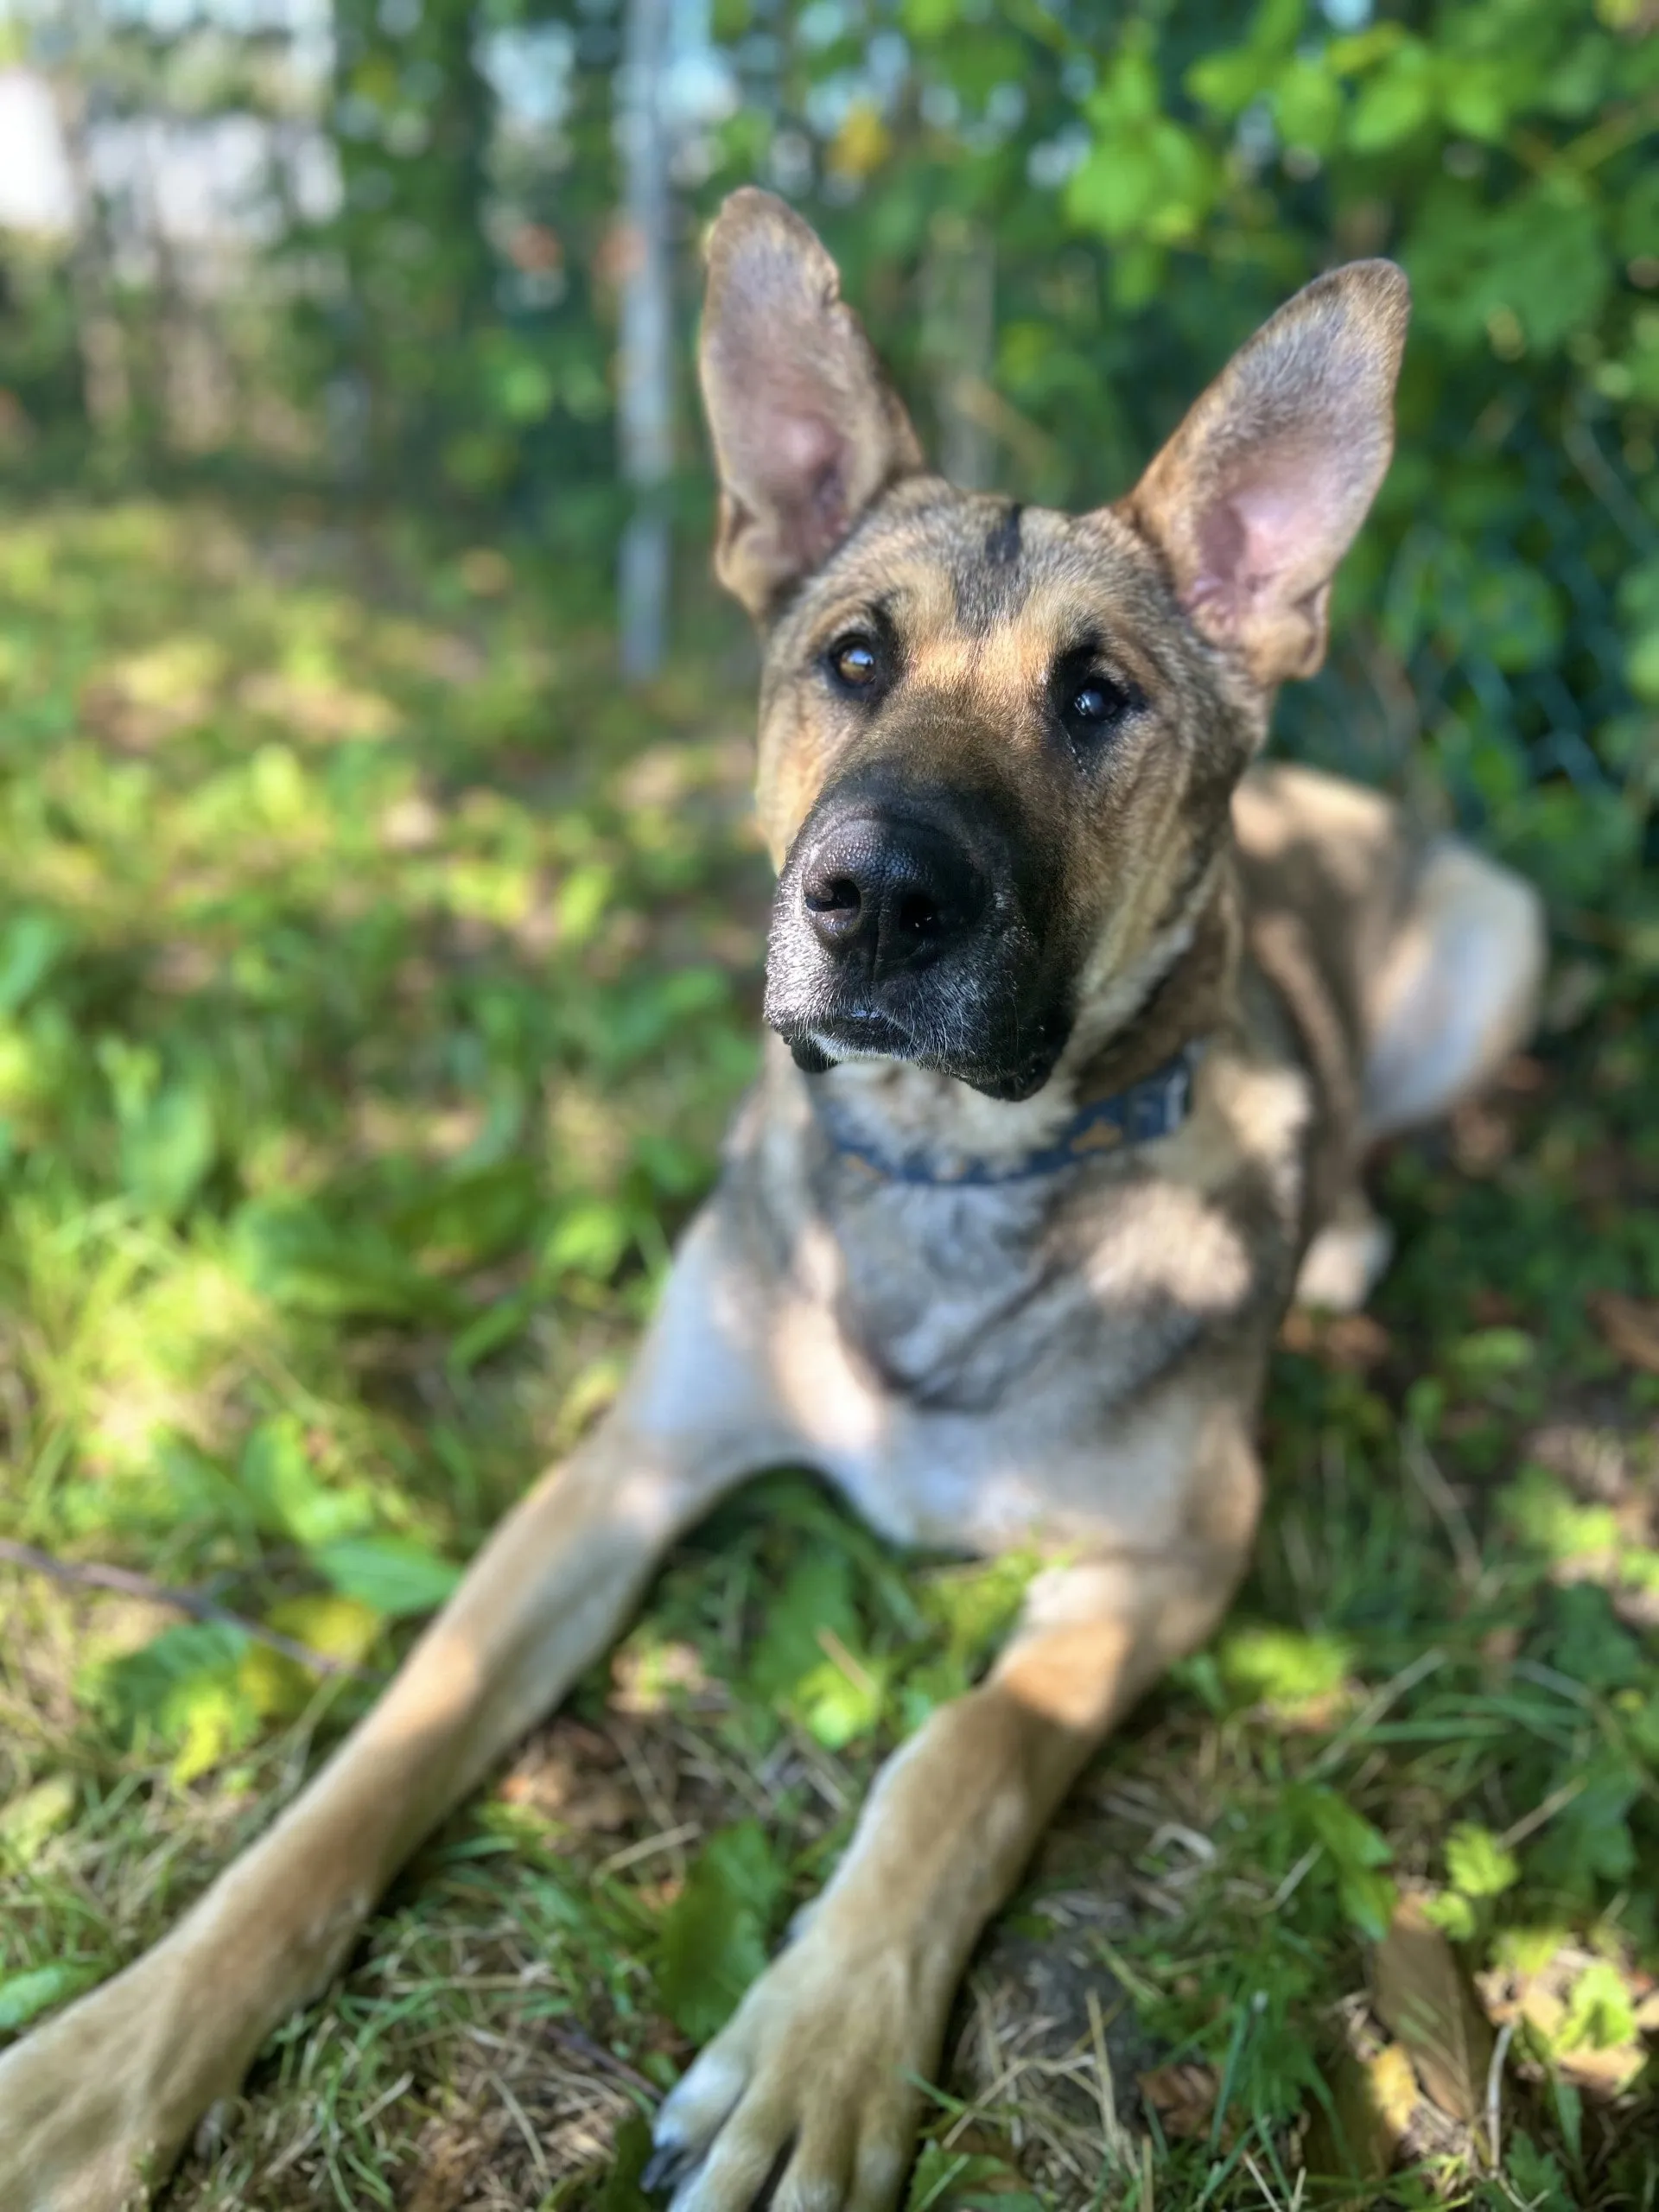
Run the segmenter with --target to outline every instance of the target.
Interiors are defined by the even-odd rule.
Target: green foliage
[[[1228,10],[1198,0],[1154,9],[954,0],[723,0],[683,81],[702,87],[674,156],[685,185],[674,229],[683,399],[678,476],[665,503],[702,550],[709,499],[688,378],[696,222],[734,183],[778,181],[825,230],[935,448],[1030,496],[1086,503],[1122,491],[1224,354],[1296,284],[1337,260],[1385,251],[1405,264],[1416,298],[1395,470],[1343,584],[1331,668],[1282,702],[1281,733],[1300,752],[1418,790],[1534,871],[1564,921],[1600,913],[1586,946],[1652,944],[1648,855],[1659,765],[1650,710],[1658,694],[1659,188],[1653,160],[1656,47],[1624,0],[1584,12],[1547,0],[1446,0],[1336,16],[1294,0]],[[256,317],[264,353],[238,358],[306,423],[312,458],[345,489],[397,487],[461,524],[579,553],[561,588],[600,604],[623,512],[613,453],[615,291],[627,259],[612,118],[622,34],[618,4],[525,12],[505,0],[431,0],[416,12],[351,0],[339,17],[328,80],[271,74],[227,40],[207,71],[193,29],[141,38],[111,22],[89,55],[131,110],[310,107],[338,162],[342,202],[317,218],[273,201],[273,267]],[[14,299],[0,373],[27,423],[54,424],[82,381],[67,270],[19,241],[2,264]],[[223,1144],[213,1103],[184,1065],[130,1075],[124,1137],[147,1206],[174,1217]],[[604,866],[573,869],[558,897],[574,944],[608,897]],[[122,303],[130,381],[158,375],[142,334],[166,309],[132,289]],[[378,1268],[334,1274],[338,1295],[396,1301]],[[159,392],[134,404],[125,450],[166,407]]]
[[[680,1896],[664,1916],[659,1930],[657,1993],[661,2007],[694,2043],[702,2044],[720,2030],[766,1962],[772,1924],[784,1891],[785,1875],[765,1830],[753,1821],[724,1831],[706,1845]]]
[[[1520,1876],[1516,1857],[1479,1824],[1465,1821],[1456,1824],[1448,1835],[1446,1848],[1446,1872],[1452,1885],[1466,1898],[1484,1900],[1496,1897],[1512,1887]]]
[[[1299,1783],[1286,1789],[1278,1816],[1287,1837],[1287,1854],[1313,1848],[1333,1879],[1341,1912],[1359,1934],[1376,1942],[1385,1933],[1396,1897],[1394,1881],[1381,1871],[1394,1857],[1386,1836],[1335,1791],[1321,1786]]]
[[[0,1976],[0,2034],[20,2031],[41,2012],[78,1993],[97,1976],[97,1967],[64,1961],[32,1970]]]
[[[1555,2158],[1541,2151],[1524,2133],[1513,2138],[1508,2149],[1508,2168],[1516,2190],[1532,2212],[1573,2212],[1573,2200],[1568,2192],[1560,2165]],[[1514,2202],[1507,2195],[1503,2202]]]
[[[863,1638],[854,1599],[854,1565],[844,1551],[827,1549],[800,1560],[769,1603],[766,1620],[750,1662],[749,1680],[757,1695],[798,1716],[819,1739],[836,1750],[869,1729],[882,1708],[880,1679],[851,1655]]]
[[[613,1395],[669,1243],[712,1173],[721,1121],[747,1076],[764,870],[744,838],[734,694],[703,659],[675,671],[647,715],[613,692],[606,641],[557,614],[557,575],[476,600],[440,545],[368,585],[340,575],[325,543],[275,585],[222,508],[67,503],[18,515],[0,547],[6,882],[0,898],[0,1387],[4,1534],[210,1593],[246,1630],[0,1573],[10,1701],[0,1741],[0,2006],[42,2013],[162,1927],[372,1694],[372,1682],[290,1659],[251,1629],[374,1676],[393,1663],[505,1503]],[[1102,2027],[1213,2083],[1210,2121],[1154,2147],[1157,2202],[1247,2206],[1326,2104],[1331,2019],[1366,2002],[1370,1949],[1404,1892],[1498,1985],[1546,1993],[1507,2062],[1503,2185],[1516,2199],[1609,2206],[1646,2185],[1576,2085],[1634,2068],[1659,1922],[1643,1871],[1659,1858],[1659,1685],[1640,1631],[1659,1573],[1646,1508],[1650,1391],[1601,1341],[1595,1293],[1659,1293],[1650,1102],[1659,1052],[1650,1003],[1611,948],[1600,1007],[1579,1038],[1549,1044],[1539,1093],[1495,1103],[1513,1141],[1493,1168],[1402,1147],[1382,1176],[1402,1251],[1374,1308],[1389,1351],[1366,1377],[1319,1348],[1276,1360],[1265,1427],[1270,1497],[1256,1573],[1215,1644],[1147,1698],[1073,1797],[1011,1916],[1022,1946],[1052,1932],[1099,1973]],[[594,1668],[512,1789],[480,1792],[430,1846],[328,2001],[284,2033],[254,2084],[260,2117],[181,2185],[182,2203],[328,2202],[315,2120],[357,2198],[419,2145],[430,2106],[397,2086],[405,2072],[489,2107],[467,2055],[520,2039],[512,2094],[581,2065],[632,2114],[679,2072],[830,1872],[881,1758],[983,1673],[1039,1561],[901,1560],[798,1474],[734,1497],[677,1551],[621,1651]],[[1035,2094],[1021,2073],[989,2115],[939,2098],[914,2188],[938,2209],[1027,2194]],[[208,1102],[213,1161],[158,1201],[123,1129],[175,1084]],[[1590,1408],[1626,1477],[1594,1489],[1548,1441]],[[639,2141],[626,2133],[615,2184],[544,2154],[573,2205],[631,2202]],[[1443,2178],[1452,2202],[1496,2189],[1474,2151]],[[1398,2174],[1390,2197],[1427,2203],[1425,2179]],[[271,727],[272,696],[312,734]]]
[[[10,1872],[28,1868],[39,1856],[54,1835],[67,1826],[75,1815],[79,1796],[73,1780],[66,1775],[51,1776],[23,1792],[0,1810],[0,1866]]]
[[[96,1666],[82,1685],[82,1693],[123,1738],[141,1743],[153,1735],[175,1751],[170,1774],[175,1785],[183,1786],[251,1740],[258,1726],[258,1710],[242,1678],[250,1643],[244,1630],[213,1622],[169,1628],[138,1649]]]
[[[970,38],[955,5],[906,6],[905,71],[864,89],[860,72],[892,50],[883,10],[809,9],[783,20],[788,67],[728,130],[702,204],[788,148],[791,188],[824,228],[938,449],[958,449],[964,367],[982,467],[1023,494],[1081,502],[1120,492],[1224,356],[1293,286],[1336,260],[1384,251],[1404,262],[1416,297],[1395,471],[1344,583],[1337,648],[1324,677],[1282,702],[1280,728],[1296,749],[1372,777],[1440,784],[1442,806],[1529,867],[1561,913],[1613,909],[1629,926],[1650,910],[1642,866],[1659,766],[1648,704],[1659,690],[1659,630],[1644,577],[1659,552],[1654,449],[1659,412],[1659,261],[1654,251],[1654,46],[1615,8],[1579,16],[1549,0],[1446,0],[1344,27],[1296,0],[1267,0],[1246,15],[1188,0],[1163,10],[980,8]],[[990,357],[948,305],[955,268],[986,270],[1001,338]],[[844,118],[861,97],[879,120],[849,161]],[[741,6],[721,32],[737,53]]]
[[[314,1554],[317,1566],[338,1591],[385,1618],[394,1620],[435,1611],[449,1597],[460,1579],[460,1570],[406,1537],[344,1539],[319,1546]]]
[[[1386,1175],[1402,1253],[1378,1307],[1392,1350],[1379,1375],[1287,1355],[1271,1391],[1262,1561],[1239,1617],[1124,1732],[1020,1907],[1100,1874],[1114,1901],[1104,1965],[1162,2054],[1211,2069],[1213,2128],[1159,2145],[1160,2205],[1257,2202],[1325,2105],[1330,2022],[1368,1988],[1367,1949],[1408,1889],[1471,1965],[1553,1998],[1513,2047],[1501,2174],[1449,2158],[1432,2199],[1543,2208],[1649,2201],[1573,2059],[1635,2050],[1637,2003],[1659,1959],[1659,1685],[1637,1622],[1659,1591],[1659,1545],[1618,1498],[1542,1465],[1537,1435],[1586,1408],[1625,1435],[1653,1406],[1600,1342],[1594,1293],[1659,1296],[1649,1127],[1659,1057],[1659,48],[1625,1],[1429,0],[1355,13],[1267,0],[1249,10],[978,0],[718,0],[716,58],[739,105],[692,134],[676,216],[683,569],[700,576],[710,487],[691,426],[697,222],[731,184],[780,181],[825,232],[934,452],[1025,496],[1085,505],[1122,492],[1230,346],[1332,263],[1390,252],[1416,299],[1387,486],[1344,574],[1329,669],[1281,703],[1281,741],[1454,819],[1529,871],[1548,893],[1589,1028],[1514,1149],[1470,1173],[1402,1153]],[[14,502],[0,547],[0,1526],[205,1588],[313,1653],[377,1671],[401,1649],[540,1454],[579,1430],[613,1389],[752,1050],[763,868],[740,830],[745,772],[721,632],[689,582],[697,648],[647,702],[619,698],[602,626],[622,503],[614,482],[617,10],[349,1],[316,113],[346,186],[321,221],[280,209],[264,298],[226,356],[258,415],[298,426],[259,450],[332,512],[372,501],[376,574],[366,582],[315,506]],[[588,1838],[569,1805],[476,1804],[258,2094],[293,2118],[281,2185],[246,2202],[379,2201],[397,2156],[423,2156],[426,2085],[527,2018],[535,2038],[587,2035],[607,2087],[666,2085],[831,1866],[878,1762],[978,1677],[1034,1567],[902,1563],[791,1478],[725,1509],[666,1573],[616,1675],[597,1669],[575,1700],[608,1726],[625,1681],[627,1729],[702,1746],[683,1831],[658,1817]],[[0,1631],[22,1656],[0,1736],[0,2034],[72,1996],[204,1877],[314,1731],[360,1710],[364,1686],[288,1660],[236,1628],[56,1610],[8,1574]],[[126,421],[90,423],[74,273],[49,242],[0,239],[0,465],[12,477],[177,470],[158,407],[168,306],[138,282],[118,302],[136,397]],[[1027,2202],[1016,2157],[948,2107],[913,2182],[912,2205]],[[532,131],[507,120],[481,67],[499,32],[548,36],[569,61],[561,118]],[[182,98],[194,31],[99,31],[100,80],[130,111]],[[575,2204],[638,2202],[639,2118],[623,2120],[613,2178],[559,2172]],[[264,112],[270,80],[233,61],[200,110]],[[1096,1802],[1158,1804],[1128,1841]],[[474,1978],[505,1920],[528,1949]],[[1430,2179],[1396,2175],[1389,2201],[1430,2202]]]
[[[1310,1636],[1265,1625],[1246,1626],[1229,1630],[1218,1655],[1221,1675],[1228,1688],[1245,1701],[1261,1701],[1288,1712],[1336,1694],[1343,1685],[1351,1655],[1340,1639],[1327,1636]]]

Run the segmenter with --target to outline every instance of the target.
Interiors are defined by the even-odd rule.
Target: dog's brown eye
[[[864,689],[874,683],[878,671],[877,656],[872,644],[865,638],[855,636],[842,639],[832,647],[829,657],[830,667],[839,682],[851,689]]]
[[[1111,717],[1121,701],[1121,695],[1115,695],[1102,685],[1092,683],[1084,686],[1074,694],[1070,704],[1070,713],[1077,720],[1090,723],[1105,721]]]
[[[1091,755],[1133,709],[1143,702],[1132,688],[1104,674],[1090,671],[1077,674],[1060,670],[1056,695],[1057,715],[1072,749],[1081,757]]]

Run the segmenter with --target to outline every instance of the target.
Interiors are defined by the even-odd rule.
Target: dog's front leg
[[[207,2107],[235,2088],[269,2031],[334,1974],[379,1894],[417,1842],[617,1634],[666,1545],[735,1477],[788,1452],[795,1440],[778,1425],[751,1339],[757,1292],[724,1247],[724,1226],[711,1211],[688,1236],[658,1318],[618,1409],[563,1467],[543,1480],[497,1530],[383,1698],[270,1832],[219,1879],[160,1945],[0,2058],[0,2212],[123,2212],[137,2190],[162,2177]]]
[[[1167,1664],[1210,1633],[1237,1582],[1255,1517],[1255,1459],[1241,1439],[1228,1453],[1228,1505],[1237,1532],[1170,1555],[1105,1558],[1049,1573],[1034,1586],[1022,1626],[988,1679],[966,1696],[938,1710],[881,1772],[839,1870],[794,1938],[663,2106],[651,2183],[676,2186],[671,2212],[744,2212],[772,2183],[772,2212],[885,2212],[899,2197],[914,2143],[925,2082],[937,2068],[951,1998],[983,1924],[1012,1890],[1046,1823],[1093,1748]]]

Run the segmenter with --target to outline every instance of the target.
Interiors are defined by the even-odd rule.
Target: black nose
[[[931,961],[982,919],[988,904],[983,880],[970,859],[949,836],[924,823],[863,816],[830,824],[807,856],[800,875],[801,898],[807,922],[823,945],[839,958],[865,963],[871,977]]]

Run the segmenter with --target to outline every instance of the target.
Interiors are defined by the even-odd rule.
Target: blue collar
[[[1192,1078],[1198,1047],[1189,1044],[1169,1061],[1117,1094],[1083,1105],[1058,1141],[1004,1166],[968,1161],[955,1168],[938,1165],[920,1151],[893,1158],[855,1138],[824,1102],[819,1116],[833,1147],[883,1179],[912,1185],[958,1188],[1000,1185],[1043,1177],[1099,1157],[1124,1145],[1147,1142],[1169,1135],[1182,1125],[1191,1109]]]

